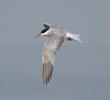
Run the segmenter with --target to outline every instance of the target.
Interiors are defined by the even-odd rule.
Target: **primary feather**
[[[47,84],[51,78],[51,77],[53,70],[53,65],[56,54],[56,53],[59,49],[64,41],[64,38],[65,37],[61,36],[58,38],[57,36],[53,35],[48,41],[45,45],[43,52],[42,58],[43,68],[43,80],[44,84]]]

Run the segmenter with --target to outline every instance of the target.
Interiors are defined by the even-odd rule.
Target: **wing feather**
[[[51,37],[45,45],[43,52],[42,58],[43,70],[43,83],[46,84],[50,81],[53,70],[53,65],[56,54],[56,53],[59,49],[64,41],[64,37],[58,37],[54,36],[52,37]]]

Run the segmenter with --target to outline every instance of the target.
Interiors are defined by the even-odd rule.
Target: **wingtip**
[[[43,62],[43,84],[47,85],[49,82],[50,82],[53,70],[53,66],[51,62],[49,60],[49,62],[44,64]]]

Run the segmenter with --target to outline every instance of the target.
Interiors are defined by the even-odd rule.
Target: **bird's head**
[[[46,24],[42,24],[44,25],[44,29],[42,30],[41,30],[40,34],[39,34],[35,37],[44,36],[50,36],[50,25]]]
[[[50,32],[49,29],[44,29],[37,35],[36,36],[36,37],[43,36],[50,36]]]

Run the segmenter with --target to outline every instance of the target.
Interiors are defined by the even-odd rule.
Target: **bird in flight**
[[[52,26],[46,23],[43,24],[44,28],[40,33],[41,34],[36,35],[36,37],[42,36],[46,36],[50,37],[47,43],[45,43],[42,55],[42,64],[43,68],[42,70],[43,78],[43,82],[44,84],[48,84],[48,83],[50,80],[52,75],[53,69],[53,65],[57,51],[59,50],[65,40],[71,41],[72,40],[78,41],[78,42],[82,43],[81,39],[80,38],[80,34],[75,34],[77,33],[72,34],[60,28]]]

